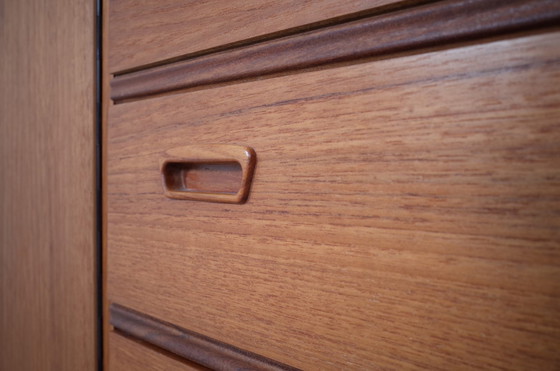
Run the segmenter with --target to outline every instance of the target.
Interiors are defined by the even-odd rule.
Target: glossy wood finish
[[[272,74],[368,57],[378,57],[405,51],[411,52],[417,49],[436,46],[441,47],[447,44],[560,23],[560,2],[556,0],[518,0],[514,1],[492,0],[448,0],[403,10],[317,30],[191,59],[115,77],[111,83],[113,100],[118,101],[189,88]]]
[[[261,370],[265,371],[298,370],[291,367],[229,345],[149,316],[117,304],[112,304],[110,308],[111,324],[119,331],[135,339],[141,340],[178,355],[188,360],[216,370]]]
[[[311,2],[303,2],[299,0],[247,0],[207,1],[145,0],[140,2],[133,0],[112,0],[110,14],[110,69],[113,73],[218,47],[223,49],[224,45],[266,38],[276,33],[291,33],[324,22],[328,19],[343,17],[351,13],[361,12],[370,10],[381,11],[395,4],[411,4],[419,0],[347,0],[343,2],[336,0],[326,0]]]
[[[222,144],[203,145],[199,144],[179,147],[168,150],[161,161],[162,182],[165,196],[173,199],[231,203],[244,203],[248,196],[256,162],[256,153],[252,148],[236,145]],[[205,176],[200,173],[216,172],[218,176]],[[231,193],[232,181],[238,181]],[[195,177],[189,174],[194,165]],[[210,165],[206,170],[198,165]],[[212,167],[212,165],[223,165],[218,168]],[[231,164],[239,165],[239,170]],[[217,183],[208,185],[208,181]],[[222,180],[220,175],[225,176]]]
[[[62,1],[48,2],[32,1],[0,1],[0,312],[0,370],[36,370],[55,371],[96,370],[96,280],[95,140],[95,3],[91,1]]]
[[[544,33],[462,47],[248,82],[117,105],[111,107],[108,149],[108,300],[221,341],[303,369],[554,369],[560,361],[560,232],[560,123],[560,32],[549,30]],[[260,156],[249,201],[243,206],[167,200],[161,193],[159,159],[167,150],[181,145],[212,142],[248,144]]]

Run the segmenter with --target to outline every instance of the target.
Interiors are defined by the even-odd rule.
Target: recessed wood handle
[[[161,161],[161,170],[165,196],[173,199],[192,200],[229,203],[243,203],[247,199],[256,163],[256,155],[254,150],[250,147],[234,145],[210,144],[212,145],[192,145],[171,149],[166,154],[166,158]]]

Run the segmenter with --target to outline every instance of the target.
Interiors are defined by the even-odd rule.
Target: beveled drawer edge
[[[422,5],[319,29],[181,61],[115,76],[111,82],[111,97],[116,103],[178,90],[256,77],[369,57],[374,57],[488,37],[519,31],[554,25],[560,23],[560,2],[556,0],[446,0]]]
[[[146,342],[157,347],[175,354],[187,360],[212,369],[227,370],[268,370],[272,371],[291,370],[298,370],[298,369],[222,342],[172,324],[112,302],[109,309],[110,315],[110,324],[118,331],[134,339]]]

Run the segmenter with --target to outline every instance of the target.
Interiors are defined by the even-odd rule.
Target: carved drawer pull
[[[161,171],[165,196],[173,199],[192,200],[229,203],[244,203],[248,196],[256,161],[256,155],[253,149],[245,146],[212,144],[213,145],[192,145],[175,148],[167,152],[168,158],[161,161]]]

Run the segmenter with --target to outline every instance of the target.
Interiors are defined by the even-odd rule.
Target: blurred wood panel
[[[175,371],[200,370],[198,371],[209,370],[206,368],[186,361],[168,352],[164,352],[145,343],[141,342],[137,342],[120,334],[113,332],[108,332],[108,341],[111,345],[111,351],[108,355],[108,369],[116,371],[139,371],[143,370],[160,371]]]
[[[156,348],[180,356],[183,360],[191,361],[214,370],[249,370],[272,371],[299,371],[292,367],[244,350],[236,348],[221,342],[161,320],[113,303],[110,308],[110,321],[116,331],[144,344],[152,345]]]
[[[297,0],[257,0],[201,1],[151,0],[138,2],[134,0],[112,0],[110,4],[109,37],[109,68],[113,73],[197,52],[251,39],[259,39],[266,35],[282,32],[292,28],[300,28],[307,25],[350,14],[378,8],[384,9],[397,3],[408,4],[422,2],[417,0],[352,0],[348,1],[328,0],[310,2]]]
[[[0,370],[96,370],[95,214],[95,1],[0,1],[0,151]]]
[[[559,364],[560,328],[560,130],[560,32],[550,32],[458,48],[219,87],[111,106],[108,146],[108,300],[233,345],[303,369],[470,369],[484,367],[516,369],[553,369]],[[259,161],[248,202],[242,206],[171,200],[164,198],[158,163],[167,150],[193,143],[221,143],[253,146]]]

